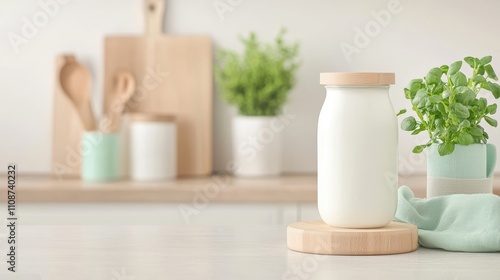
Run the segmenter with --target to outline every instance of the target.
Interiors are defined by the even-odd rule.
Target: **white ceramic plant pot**
[[[238,116],[233,119],[232,134],[233,132],[233,158],[238,168],[235,168],[234,175],[239,176],[268,176],[279,175],[281,172],[281,133],[284,125],[278,117],[242,116]]]
[[[385,226],[393,219],[397,207],[398,157],[398,137],[397,120],[389,96],[389,84],[394,84],[394,74],[384,73],[323,73],[321,77],[321,84],[326,86],[327,94],[319,116],[318,129],[318,210],[324,222],[333,226],[347,228],[373,228]]]

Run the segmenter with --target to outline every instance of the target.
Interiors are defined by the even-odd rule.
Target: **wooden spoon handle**
[[[93,131],[97,129],[96,124],[92,110],[90,102],[86,102],[88,103],[86,104],[80,108],[79,109],[80,116],[84,127],[87,131]]]
[[[165,4],[165,0],[144,0],[145,24],[145,34],[152,37],[160,35],[162,32],[163,20]]]
[[[121,114],[110,113],[107,117],[108,119],[109,125],[106,130],[105,133],[112,133],[116,132],[120,129],[121,125]]]

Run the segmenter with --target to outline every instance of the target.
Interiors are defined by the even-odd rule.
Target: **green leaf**
[[[470,67],[474,68],[475,64],[474,66],[474,60],[475,62],[474,58],[469,56],[470,57],[465,57],[464,60]]]
[[[447,133],[452,134],[453,134],[458,131],[458,125],[450,125],[449,127],[445,128]]]
[[[446,84],[441,81],[432,89],[432,93],[435,94],[441,94],[443,92],[445,85]]]
[[[481,84],[481,86],[482,88],[487,90],[491,92],[496,99],[498,99],[500,96],[500,87],[498,84],[490,82],[485,82]]]
[[[419,146],[415,146],[412,151],[413,153],[418,154],[422,152],[426,146],[427,145],[417,145]]]
[[[478,69],[477,71],[478,75],[484,75],[485,73],[485,71],[484,66],[481,65]]]
[[[447,73],[449,69],[450,68],[446,65],[442,65],[440,68],[443,74],[447,74]]]
[[[484,66],[486,73],[487,73],[489,78],[496,80],[498,80],[498,76],[497,78],[496,74],[491,65],[486,65]]]
[[[478,102],[479,107],[481,110],[481,111],[485,109],[487,106],[487,99],[483,97],[481,97]]]
[[[466,132],[460,132],[458,136],[458,143],[462,145],[467,145],[465,146],[472,144],[474,141],[473,137],[468,133]]]
[[[427,74],[425,77],[425,82],[426,80],[427,84],[436,84],[440,82],[441,80],[442,72],[440,68],[432,68]]]
[[[420,133],[421,133],[421,132],[426,130],[425,127],[419,127],[419,128],[415,130],[410,134],[412,135],[416,135]]]
[[[452,93],[448,90],[444,90],[442,94],[442,98],[444,99],[448,98],[451,94]]]
[[[442,156],[448,155],[454,152],[455,144],[450,142],[446,142],[444,143],[439,144],[438,149],[438,153]]]
[[[462,121],[459,125],[458,129],[460,130],[464,128],[466,128],[470,126],[470,122],[467,120],[463,120],[465,121]]]
[[[405,98],[408,99],[412,99],[412,95],[410,90],[408,88],[404,88]]]
[[[425,106],[427,99],[427,91],[424,89],[420,89],[416,94],[413,100],[412,99],[412,104],[416,106],[417,108],[421,108]]]
[[[415,129],[417,124],[415,119],[413,116],[409,116],[402,121],[401,125],[401,129],[405,131],[411,131]]]
[[[490,114],[495,114],[497,110],[497,105],[498,104],[494,103],[488,106],[487,107],[487,112]]]
[[[429,97],[429,100],[433,103],[437,103],[441,101],[442,99],[443,98],[439,95],[433,95]]]
[[[480,75],[476,75],[472,77],[472,80],[478,82],[478,83],[482,83],[486,81],[486,77],[485,79],[484,77]]]
[[[453,84],[455,87],[462,86],[467,86],[467,77],[462,72],[458,72],[453,75],[451,75],[451,80]]]
[[[497,121],[494,119],[488,116],[484,116],[485,121],[491,126],[496,127],[497,127]]]
[[[440,135],[443,131],[444,127],[442,126],[436,126],[435,130],[433,132],[435,136],[438,135]]]
[[[455,89],[456,92],[458,93],[462,93],[470,91],[473,91],[467,86],[457,86]]]
[[[491,62],[492,60],[492,56],[486,56],[480,59],[480,61],[481,65],[485,65]]]
[[[465,86],[460,86],[456,88],[457,95],[456,98],[457,101],[463,104],[468,104],[474,100],[475,100],[476,96],[475,94],[469,87]]]
[[[499,84],[489,82],[488,85],[490,89],[490,90],[495,98],[496,99],[500,98],[500,85],[497,85]]]
[[[403,109],[399,111],[396,116],[402,115],[403,114],[407,112],[407,110],[405,109]]]
[[[447,115],[448,111],[447,113],[446,106],[442,103],[438,103],[437,106],[438,111],[444,116]]]
[[[424,88],[422,79],[412,79],[408,85],[408,89],[413,93],[417,92],[419,89]]]
[[[464,119],[469,117],[470,116],[470,112],[469,111],[465,106],[460,103],[456,103],[453,107],[453,111],[456,115],[459,119],[460,118]]]
[[[462,61],[457,61],[453,63],[452,63],[449,68],[448,75],[453,75],[459,71],[462,65]]]
[[[470,127],[468,130],[468,133],[475,137],[480,137],[482,136],[484,131],[482,127],[478,126],[474,127]]]

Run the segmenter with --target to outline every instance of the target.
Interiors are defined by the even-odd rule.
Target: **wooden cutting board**
[[[294,222],[287,227],[287,244],[289,249],[301,252],[317,254],[348,255],[381,255],[406,253],[414,251],[418,248],[418,230],[415,225],[396,222],[392,222],[385,226],[380,228],[366,229],[358,229],[338,228],[330,226],[321,221]]]
[[[145,34],[140,36],[113,36],[105,38],[104,58],[105,62],[104,75],[104,109],[106,113],[113,109],[111,97],[113,77],[116,72],[122,69],[131,70],[136,80],[137,88],[127,107],[128,112],[158,113],[174,115],[177,121],[178,137],[178,175],[209,175],[212,171],[212,128],[213,94],[213,71],[212,44],[209,36],[169,36],[162,33],[164,6],[164,0],[145,0]]]

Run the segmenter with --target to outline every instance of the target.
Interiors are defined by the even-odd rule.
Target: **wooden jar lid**
[[[171,115],[160,114],[142,113],[134,113],[130,114],[130,121],[147,122],[175,122],[175,117]]]
[[[386,226],[381,228],[367,229],[358,229],[338,228],[330,226],[321,221],[306,221],[289,224],[287,230],[287,244],[289,249],[296,251],[307,253],[339,255],[376,255],[397,254],[411,252],[417,249],[418,245],[418,230],[415,225],[396,222],[392,222]]]
[[[320,73],[320,84],[323,85],[390,85],[395,83],[395,74],[393,73],[362,72],[332,72],[330,73]]]

